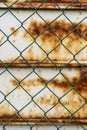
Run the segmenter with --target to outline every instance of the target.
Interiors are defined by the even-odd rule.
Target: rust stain
[[[22,81],[21,85],[24,86],[30,87],[33,86],[34,87],[40,85],[44,86],[46,82],[47,81],[42,80],[38,78],[36,79],[33,80],[33,79],[25,81]],[[18,83],[16,79],[12,79],[12,80],[9,81],[11,82],[13,86],[18,86],[19,85],[19,81]]]
[[[83,37],[87,39],[87,24],[82,23],[77,27],[77,28],[80,33]],[[84,26],[82,25],[84,24]]]
[[[43,44],[46,42],[44,41],[48,39],[48,41],[49,43],[52,39],[52,43],[54,40],[54,44],[56,42],[57,44],[59,40],[55,40],[58,38],[54,35],[56,34],[59,38],[63,39],[63,37],[65,37],[68,33],[73,32],[71,34],[73,35],[70,35],[70,39],[72,39],[72,41],[77,39],[78,37],[78,40],[82,38],[76,30],[76,29],[85,37],[87,37],[87,31],[86,27],[87,29],[87,25],[86,23],[82,23],[76,27],[75,31],[72,32],[72,30],[75,28],[76,24],[77,23],[73,23],[73,25],[69,22],[63,20],[59,20],[55,21],[50,25],[49,24],[50,23],[47,19],[48,23],[48,25],[46,23],[35,20],[31,20],[30,24],[27,30],[28,30],[28,31],[33,37],[37,37],[39,36]],[[28,32],[25,32],[24,36],[28,37],[27,36],[27,35],[26,33]],[[50,29],[48,29],[45,31],[44,31],[47,27]],[[41,36],[38,35],[43,32],[43,34],[41,34]],[[55,33],[53,36],[53,32]]]
[[[19,85],[17,84],[19,83],[15,80],[12,81],[15,86]]]
[[[32,64],[34,65],[40,63],[40,61],[42,64],[43,65],[39,64],[39,65],[43,66],[44,63],[44,66],[48,66],[52,66],[52,64],[51,59],[56,65],[63,63],[67,64],[72,58],[74,61],[73,56],[74,53],[74,55],[79,51],[85,46],[87,45],[87,39],[86,41],[87,33],[87,29],[86,31],[87,26],[86,22],[83,22],[77,26],[77,23],[73,23],[73,25],[69,22],[62,19],[57,20],[50,24],[52,21],[47,19],[47,23],[43,22],[33,19],[31,19],[28,24],[25,21],[26,26],[29,26],[25,29],[27,29],[27,31],[22,30],[24,29],[19,29],[17,30],[13,27],[9,28],[12,33],[11,41],[20,51],[20,48],[26,48],[24,52],[23,50],[22,56],[25,58],[23,59],[22,60],[21,56],[15,61],[15,65],[17,63],[18,66],[23,66],[24,59],[26,60],[26,67],[28,61],[32,66]],[[82,51],[77,54],[75,58],[81,63],[86,64],[87,59],[86,54],[87,52],[85,47],[84,53],[82,53]],[[3,57],[2,60],[5,63],[9,63],[14,60],[13,59],[13,58],[16,59],[16,58],[15,54],[14,57],[12,54],[12,58],[9,57],[3,60]],[[27,43],[29,46],[32,42],[32,45],[27,48],[26,49]],[[38,44],[38,45],[35,43],[33,43],[35,39],[36,40]],[[76,63],[74,66],[78,63],[76,61],[70,64]],[[30,34],[35,38],[33,38],[28,34]],[[45,58],[45,62],[41,62]],[[65,47],[61,44],[63,43],[65,46]],[[19,45],[20,43],[21,45],[21,46]],[[50,57],[51,60],[49,60]],[[76,65],[79,66],[79,65],[80,64]],[[11,65],[14,63],[10,64]],[[73,33],[72,31],[73,29]],[[62,39],[62,43],[61,41]],[[49,63],[50,61],[50,65]],[[1,40],[2,42],[2,39]],[[80,47],[77,47],[78,46]],[[45,64],[46,62],[46,65]]]
[[[11,82],[13,86],[17,87],[19,84],[19,82],[15,79],[11,79],[10,82]]]
[[[11,32],[14,32],[15,30],[14,26],[13,28],[12,26],[10,29]]]
[[[69,22],[63,20],[59,20],[55,21],[51,24],[50,25],[50,20],[48,21],[47,19],[48,23],[49,24],[42,22],[38,21],[33,19],[34,20],[31,20],[28,29],[27,27],[27,31],[34,37],[35,40],[36,39],[38,43],[41,47],[42,48],[48,53],[49,52],[52,50],[53,50],[50,55],[50,58],[53,60],[65,60],[63,59],[69,60],[71,59],[71,55],[68,50],[63,47],[62,45],[58,46],[61,42],[61,41],[64,37],[63,44],[67,47],[65,48],[69,48],[70,51],[74,54],[75,54],[87,44],[85,38],[84,40],[84,36],[86,39],[87,35],[87,32],[86,27],[87,29],[87,25],[86,23],[82,23],[77,26],[76,22],[75,24],[74,22],[73,25]],[[29,53],[28,52],[27,50],[27,54],[28,53],[25,57],[27,59],[31,59],[31,56],[28,55],[31,51],[32,54],[33,52],[33,47],[30,49],[29,47]],[[24,34],[24,38],[28,39],[32,41],[33,39],[33,38],[29,37],[28,33],[26,31]],[[40,60],[40,56],[38,59],[38,55],[34,60]],[[43,52],[43,55],[41,52],[41,60],[43,56],[44,57],[45,57]],[[78,43],[79,49],[77,46]],[[65,56],[65,55],[67,55],[66,59]],[[55,49],[53,48],[58,47]],[[62,55],[63,53],[63,57]],[[67,38],[64,38],[65,37]]]
[[[26,0],[18,0],[16,3],[15,0],[4,0],[4,3],[5,1],[8,5],[9,6],[11,4],[13,4],[11,8],[34,8],[31,6],[32,5],[28,3],[31,2],[34,7],[39,7],[39,5],[42,5],[40,4],[44,1],[42,0],[35,0],[37,1],[33,0],[30,0],[29,2]],[[85,0],[80,0],[77,2],[76,0],[73,4],[70,4],[72,5],[67,8],[70,8],[73,9],[71,8],[76,9],[83,9],[83,7],[87,8],[87,1]],[[41,6],[40,7],[40,8],[45,8],[43,9],[47,8],[50,9],[48,8],[54,9],[59,8],[55,5],[57,4],[53,4],[55,3],[50,0],[48,0]],[[68,6],[70,2],[71,3],[73,1],[71,0],[55,0],[55,1],[60,7],[64,8]],[[2,2],[1,7],[5,7],[6,8]],[[0,4],[2,1],[0,0]],[[81,4],[78,3],[81,2]]]
[[[87,91],[87,76],[85,76],[82,80],[81,79],[75,87],[79,92],[81,92],[84,97],[87,98],[87,96],[85,92]]]
[[[19,30],[17,30],[13,27],[10,28],[11,33],[14,33],[12,34],[15,38],[18,34],[19,32]],[[15,30],[16,30],[16,31],[15,32]]]
[[[33,87],[31,86],[35,87],[42,86],[40,87],[45,87],[46,83],[48,83],[48,87],[52,89],[53,91],[56,90],[60,89],[64,92],[62,93],[65,93],[71,89],[72,87],[73,86],[69,83],[72,82],[70,83],[75,84],[76,82],[75,89],[77,90],[85,97],[83,98],[87,98],[87,93],[86,95],[87,87],[87,81],[86,83],[87,79],[87,76],[85,76],[82,80],[81,77],[82,77],[84,73],[81,71],[80,70],[80,75],[77,77],[72,77],[72,78],[70,82],[65,79],[66,78],[61,79],[61,80],[58,78],[56,78],[49,82],[49,80],[48,79],[44,79],[44,77],[42,81],[40,78],[32,79],[28,79],[21,82],[21,86],[25,88],[26,90],[30,91],[30,87]],[[10,81],[13,86],[17,87],[19,84],[19,82],[15,79],[11,79]],[[42,101],[43,100],[43,96],[40,100]]]
[[[56,96],[52,94],[47,98],[46,96],[45,100],[44,97],[45,96],[47,95],[44,95],[39,98],[38,97],[37,102],[41,105],[45,104],[47,107],[47,103],[49,103],[49,105],[54,106],[57,102],[58,104],[58,100]]]
[[[57,89],[58,88],[62,88],[63,91],[65,92],[65,91],[70,89],[71,87],[70,83],[69,82],[65,80],[66,81],[58,81],[58,79],[54,79],[56,80],[52,80],[49,84],[49,86],[53,86],[54,90],[56,88]]]
[[[46,43],[45,42],[44,40],[48,39],[48,42],[52,40],[53,41],[56,41],[56,37],[57,36],[53,35],[52,31],[54,31],[56,35],[57,34],[60,38],[61,36],[61,40],[64,36],[65,35],[70,32],[73,28],[73,26],[68,22],[66,22],[62,20],[55,21],[50,25],[49,26],[50,21],[47,20],[45,21],[48,21],[48,24],[44,22],[42,22],[35,20],[31,20],[30,24],[27,30],[28,30],[29,33],[34,37],[40,36],[39,35],[40,33],[44,32],[40,37],[39,39],[41,39],[42,43]],[[50,28],[48,29],[46,30],[48,31],[43,31],[48,27]],[[27,38],[27,34],[25,32],[24,37],[26,35]],[[57,43],[59,41],[58,39]],[[53,37],[53,40],[52,39]]]

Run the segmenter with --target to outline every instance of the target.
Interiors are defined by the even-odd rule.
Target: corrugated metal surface
[[[3,70],[1,67],[0,72],[3,72],[0,76],[0,92],[1,90],[0,97],[0,103],[1,101],[0,108],[0,120],[2,123],[7,122],[12,119],[11,124],[12,122],[17,123],[26,123],[23,121],[29,121],[33,123],[37,122],[42,123],[52,123],[50,122],[60,123],[64,123],[65,121],[68,123],[76,123],[76,120],[77,121],[84,124],[87,123],[87,107],[86,103],[87,95],[87,78],[86,71],[81,68],[66,68],[62,69],[61,74],[59,73],[59,69],[45,68],[36,68],[34,72],[32,69],[26,68],[8,68],[8,71]],[[75,86],[71,87],[73,83]],[[50,121],[51,118],[51,122]]]
[[[41,63],[40,65],[44,66],[60,65],[58,66],[63,65],[69,62],[71,62],[67,65],[79,66],[79,63],[85,65],[87,65],[87,46],[86,48],[87,42],[87,12],[85,11],[65,11],[65,15],[62,15],[62,12],[58,10],[46,10],[48,11],[43,10],[39,10],[37,15],[37,13],[36,13],[32,10],[11,10],[11,12],[7,11],[8,12],[3,15],[3,10],[0,11],[2,17],[0,17],[0,23],[1,27],[0,28],[3,32],[0,32],[0,45],[1,43],[0,50],[0,59],[1,61],[0,66],[3,66],[3,63],[12,63],[11,66],[13,65],[20,66],[29,66],[29,64],[34,65]],[[30,18],[28,20],[27,16],[28,17]],[[5,51],[8,50],[9,48],[9,51]],[[33,14],[33,15],[30,14],[34,13]],[[38,16],[39,13],[40,16]],[[15,14],[16,18],[14,16]]]
[[[46,1],[42,0],[17,0],[19,1],[15,0],[4,0],[2,3],[2,0],[0,0],[0,7],[2,8],[3,7],[7,8],[7,6],[9,6],[13,8],[33,8],[33,7],[37,8],[35,7],[40,8],[49,8],[53,9],[62,7],[63,8],[69,8],[67,9],[71,8],[82,9],[87,7],[87,1],[85,0],[73,0],[75,1],[71,0],[54,0],[56,1],[50,0],[44,0]]]
[[[55,2],[51,0],[46,1],[42,0],[5,0],[4,1],[0,0],[0,56],[0,125],[1,123],[0,129],[6,130],[11,129],[21,129],[25,130],[30,129],[35,130],[42,130],[46,129],[61,130],[69,129],[82,130],[86,128],[85,124],[87,124],[87,61],[87,12],[85,9],[87,6],[87,0],[79,0],[75,1],[71,0],[55,0]],[[23,126],[19,127],[15,126],[7,126],[10,124],[27,124],[27,126]],[[72,124],[79,124],[77,126],[66,126]],[[83,9],[85,10],[65,10],[68,9],[72,9]],[[51,10],[42,10],[40,9],[50,8]],[[22,8],[29,8],[26,10]],[[9,67],[14,66],[13,69]],[[57,9],[53,11],[52,9]],[[11,8],[17,8],[15,9]]]

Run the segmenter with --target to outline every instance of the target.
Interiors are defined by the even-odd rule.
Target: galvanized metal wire
[[[0,103],[1,105],[5,100],[9,105],[10,103],[11,107],[15,109],[17,113],[17,114],[6,123],[3,124],[1,121],[0,123],[3,127],[3,129],[1,130],[6,130],[6,127],[14,120],[18,117],[21,118],[26,125],[30,127],[28,128],[31,130],[40,123],[42,119],[44,119],[44,117],[57,129],[55,130],[60,130],[62,127],[67,125],[70,120],[74,119],[79,126],[84,130],[86,130],[87,128],[83,128],[85,127],[77,121],[74,117],[74,114],[78,112],[81,108],[87,104],[87,101],[75,87],[86,75],[87,77],[87,72],[86,67],[79,62],[76,58],[77,54],[78,54],[87,47],[87,45],[85,46],[75,54],[64,45],[63,40],[69,36],[74,30],[77,30],[78,33],[79,34],[87,41],[87,37],[86,39],[77,29],[77,26],[84,21],[87,17],[84,17],[75,27],[73,24],[73,22],[66,16],[65,11],[68,10],[71,5],[72,5],[77,1],[84,11],[87,11],[87,8],[84,7],[82,3],[81,3],[77,0],[73,0],[67,7],[63,8],[60,7],[55,1],[56,0],[51,0],[56,7],[57,7],[56,10],[60,10],[61,11],[60,15],[58,15],[49,25],[47,22],[38,12],[41,6],[44,5],[47,0],[43,0],[43,2],[37,7],[35,7],[32,3],[28,1],[29,4],[31,5],[33,12],[31,15],[27,16],[27,18],[23,21],[20,20],[13,12],[12,6],[18,2],[20,0],[17,0],[9,6],[8,5],[4,0],[1,1],[3,2],[6,7],[6,9],[0,9],[4,11],[2,12],[4,13],[0,14],[0,18],[3,17],[8,11],[20,24],[20,26],[14,31],[9,35],[8,35],[4,32],[5,31],[0,29],[0,32],[4,34],[6,38],[6,39],[0,46],[3,46],[7,40],[10,44],[12,46],[18,51],[19,55],[19,56],[7,65],[0,59],[0,61],[3,65],[4,70],[1,72],[0,73],[0,77],[1,77],[3,73],[8,72],[18,83],[19,84],[6,95],[0,90],[0,92],[3,96],[3,100]],[[32,43],[21,51],[10,41],[10,37],[18,30],[22,27],[33,39],[34,39]],[[71,85],[72,86],[70,90],[67,92],[60,98],[49,88],[49,83],[59,75],[60,73]],[[58,38],[60,42],[57,46],[47,53],[39,44],[38,45],[37,38],[40,36],[48,29],[50,29],[53,34]],[[25,79],[29,77],[32,73],[34,73],[45,83],[45,87],[43,88],[37,93],[33,96],[29,93],[27,91],[21,84]],[[46,23],[47,24],[48,24],[47,28],[40,33],[37,37],[33,37],[33,35],[24,27],[24,23],[31,18],[34,14],[37,14],[40,19]],[[73,30],[66,35],[62,40],[61,37],[57,36],[55,32],[52,30],[51,25],[51,24],[62,16],[63,15],[74,27]],[[72,113],[61,101],[61,99],[67,95],[70,91],[75,90],[75,92],[79,94],[84,100],[84,104],[77,109],[77,110]],[[29,64],[29,68],[32,68],[32,71],[21,80],[19,81],[15,75],[11,72],[9,68],[11,64],[15,62],[19,57],[22,57],[24,61],[28,64]],[[18,111],[13,104],[9,101],[7,97],[16,90],[20,85],[21,89],[30,97],[31,97],[31,101],[30,101],[22,108]],[[57,97],[58,101],[56,104],[47,111],[46,111],[34,100],[37,95],[38,95],[45,90],[43,89],[48,89],[51,93]],[[34,66],[27,61],[23,55],[23,54],[31,45],[36,44],[46,55],[46,57],[35,66]],[[68,63],[60,67],[57,66],[54,62],[49,56],[56,48],[60,46],[61,44],[73,57]],[[54,123],[52,119],[48,118],[47,113],[53,109],[59,102],[71,115],[67,120],[65,123],[58,124]],[[77,82],[73,83],[63,74],[63,69],[64,69],[74,60],[79,64],[79,68],[82,68],[85,72],[85,74]],[[20,115],[20,111],[21,111],[28,106],[28,105],[33,102],[44,114],[44,116],[43,117],[39,119],[33,124],[32,124]],[[55,75],[47,82],[44,81],[37,72],[36,70],[46,59],[47,57],[53,65],[53,67],[59,69],[59,73],[58,73]],[[8,51],[10,50],[5,50]]]

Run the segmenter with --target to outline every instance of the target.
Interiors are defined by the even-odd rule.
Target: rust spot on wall
[[[87,89],[87,76],[84,77],[84,78],[79,81],[75,87],[81,94],[84,98],[87,98],[87,93],[86,95]]]
[[[44,22],[41,22],[33,19],[33,20],[31,20],[29,26],[27,29],[28,32],[34,37],[34,39],[33,38],[32,39],[30,38],[32,40],[36,39],[36,40],[41,47],[41,48],[43,48],[46,52],[49,52],[54,49],[54,53],[55,53],[53,57],[53,54],[52,54],[52,57],[51,57],[53,61],[55,59],[56,60],[56,54],[58,55],[58,54],[60,54],[60,52],[62,50],[62,52],[64,52],[65,54],[67,54],[67,57],[70,58],[70,54],[67,49],[63,49],[63,46],[59,46],[58,48],[54,49],[60,43],[60,44],[62,39],[63,39],[63,43],[66,46],[66,48],[68,48],[74,54],[77,53],[83,46],[86,45],[86,42],[84,38],[86,38],[87,37],[87,31],[86,28],[87,28],[87,24],[86,23],[82,23],[80,25],[76,26],[77,24],[76,23],[73,23],[73,25],[69,22],[64,20],[57,20],[53,22],[52,24],[50,24],[50,20],[47,20],[48,24]],[[27,32],[24,33],[24,37],[26,37],[27,39],[29,39],[29,34]],[[77,48],[77,42],[79,46],[79,48]],[[69,57],[68,57],[69,54]],[[65,58],[65,56],[64,57]],[[54,59],[53,58],[54,57]],[[70,34],[69,34],[70,33]],[[68,34],[69,34],[69,35]],[[68,35],[68,36],[67,35]],[[67,37],[66,36],[67,36]],[[65,38],[64,37],[65,37]],[[64,38],[64,39],[63,38]]]
[[[46,95],[46,98],[44,98],[44,95],[39,98],[38,98],[37,102],[40,104],[46,104],[44,105],[50,104],[48,105],[54,106],[57,102],[58,104],[58,100],[56,96],[52,94],[48,97]]]
[[[22,81],[21,84],[24,88],[25,86],[29,87],[33,86],[33,87],[41,85],[42,86],[44,86],[46,81],[42,80],[38,78],[36,79],[31,79]],[[13,84],[12,85],[17,87],[19,84],[19,83],[16,79],[13,79],[9,81]]]
[[[84,24],[84,22],[82,23],[79,25],[78,25],[77,29],[82,36],[83,38],[87,39],[87,24]],[[84,26],[83,27],[83,25],[84,25]]]
[[[55,34],[57,34],[59,38],[60,36],[61,40],[64,36],[65,35],[70,32],[73,28],[73,26],[68,22],[66,22],[62,20],[54,21],[50,26],[50,20],[48,21],[47,19],[48,24],[44,22],[42,22],[35,20],[31,20],[30,24],[27,30],[28,30],[28,31],[34,38],[38,37],[39,41],[40,39],[42,43],[45,44],[46,40],[49,44],[49,42],[53,42],[53,40],[55,44],[59,42],[59,40],[56,36]],[[51,46],[51,43],[50,44]]]
[[[24,85],[28,87],[33,86],[33,87],[41,85],[41,86],[45,86],[45,82],[42,80],[38,78],[36,79],[33,80],[33,79],[25,81],[22,82],[21,85]]]
[[[64,78],[63,80],[58,78],[53,79],[50,83],[48,79],[44,79],[42,80],[39,78],[35,78],[37,79],[28,79],[21,82],[21,86],[27,89],[28,90],[30,90],[30,87],[39,87],[37,86],[45,87],[46,85],[46,83],[48,83],[48,87],[52,89],[53,91],[56,90],[61,89],[63,93],[65,93],[71,89],[72,87],[72,86],[69,81]],[[72,83],[75,84],[75,87],[77,90],[78,91],[85,97],[83,98],[87,98],[87,93],[86,95],[87,87],[87,81],[86,83],[87,79],[87,76],[86,76],[82,79],[81,80],[79,79],[83,76],[81,74],[80,77],[77,78],[75,77],[72,78]],[[14,87],[16,87],[20,84],[19,83],[16,79],[12,79],[11,82]]]
[[[12,27],[10,28],[11,32],[14,32],[16,30],[14,29],[16,28]]]
[[[13,86],[17,87],[19,84],[19,82],[15,79],[11,79],[10,82],[11,82]]]
[[[14,33],[12,34],[15,38],[18,34],[19,30],[17,30],[13,27],[10,28],[11,33]]]
[[[78,32],[80,32],[81,34],[82,32],[85,37],[87,36],[87,31],[86,27],[87,29],[87,25],[86,23],[82,23],[76,27],[76,23],[71,24],[70,22],[63,20],[57,20],[50,24],[51,21],[45,20],[49,23],[48,24],[44,22],[42,22],[35,20],[31,20],[29,27],[27,29],[28,32],[35,38],[39,36],[41,34],[40,38],[44,44],[46,42],[44,41],[46,38],[47,37],[49,41],[51,37],[50,37],[51,35],[54,39],[54,41],[56,37],[53,35],[53,32],[61,39],[69,33],[72,32],[72,34],[71,38],[75,38],[74,39],[78,37],[80,39],[81,37]],[[76,28],[78,31],[77,33]],[[72,31],[73,29],[73,33]]]

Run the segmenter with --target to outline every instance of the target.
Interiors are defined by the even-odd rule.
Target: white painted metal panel
[[[3,14],[5,10],[0,10],[0,16],[1,14],[0,21],[1,28],[0,35],[0,45],[1,43],[0,50],[0,57],[1,63],[0,65],[3,65],[3,63],[7,63],[11,65],[17,64],[21,65],[25,64],[25,66],[29,66],[28,62],[31,65],[37,64],[49,66],[56,65],[62,65],[68,63],[71,65],[79,65],[77,61],[81,64],[86,65],[87,63],[87,46],[86,48],[87,42],[87,29],[86,31],[87,25],[87,12],[85,11],[65,11],[64,16],[61,11],[57,10],[40,10],[39,9],[38,14],[33,10],[13,10],[7,11],[3,16]],[[8,50],[10,51],[5,51]]]

